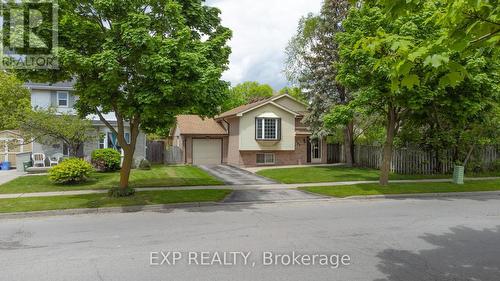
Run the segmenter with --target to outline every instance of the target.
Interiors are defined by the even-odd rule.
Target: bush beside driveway
[[[204,171],[194,166],[155,166],[150,170],[132,170],[131,175],[131,187],[157,187],[180,186],[213,185],[221,185],[224,183]],[[95,190],[108,189],[119,185],[119,172],[111,172],[109,173],[92,173],[89,180],[83,183],[70,185],[66,184],[56,184],[50,181],[47,175],[25,176],[17,178],[0,186],[0,194],[19,193],[47,192],[54,191],[89,190]]]
[[[459,185],[447,182],[426,182],[404,183],[391,183],[387,186],[382,186],[378,184],[361,184],[337,186],[303,187],[299,189],[309,192],[322,195],[342,198],[352,196],[384,195],[405,194],[439,193],[463,192],[500,191],[500,179],[496,179],[494,180],[480,180],[467,182],[463,185]]]

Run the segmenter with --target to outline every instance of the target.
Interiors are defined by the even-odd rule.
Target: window
[[[279,140],[281,137],[281,119],[277,118],[256,118],[256,139],[259,140]]]
[[[311,140],[311,155],[312,159],[321,159],[321,141],[316,139],[317,140]]]
[[[103,149],[106,148],[105,145],[106,137],[103,133],[100,137],[99,141],[99,145],[98,147],[99,149]]]
[[[69,101],[68,103],[69,97],[69,96],[68,92],[57,92],[57,96],[58,104],[59,107],[68,107]]]
[[[107,135],[107,148],[112,148],[119,151],[121,150],[121,146],[119,145],[117,135],[111,132],[108,132]],[[127,144],[130,144],[130,133],[126,132],[125,134],[124,132],[124,137]],[[103,141],[103,146],[104,144],[104,139]]]
[[[256,163],[258,164],[262,164],[266,165],[275,164],[275,154],[273,153],[259,153],[255,155],[257,156]]]
[[[70,155],[70,149],[68,145],[64,142],[63,145],[63,152],[62,154],[67,157],[71,156]]]

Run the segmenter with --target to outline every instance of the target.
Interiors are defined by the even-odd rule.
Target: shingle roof
[[[180,130],[180,133],[184,135],[227,135],[227,132],[223,126],[212,118],[207,118],[203,119],[197,115],[180,115],[176,117],[177,119],[177,125]]]
[[[223,118],[235,115],[242,112],[257,106],[265,103],[269,101],[275,97],[270,97],[272,98],[265,99],[255,102],[243,105],[240,106],[225,112],[217,116],[216,118]]]

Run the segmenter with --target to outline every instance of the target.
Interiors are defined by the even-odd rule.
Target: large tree
[[[343,32],[342,22],[348,13],[349,1],[345,0],[325,0],[319,15],[310,14],[300,20],[297,34],[291,39],[287,48],[287,62],[285,71],[289,80],[301,88],[309,103],[309,114],[305,117],[305,121],[311,128],[315,136],[323,137],[335,131],[337,126],[333,126],[324,122],[324,118],[334,106],[345,105],[351,98],[347,89],[337,82],[337,62],[339,64],[338,43],[335,38],[336,34]],[[344,139],[346,164],[350,167],[353,163],[354,122],[352,117],[342,124]]]
[[[441,21],[436,21],[436,12],[448,7],[444,2],[423,1],[417,10],[403,13],[394,17],[387,16],[384,4],[366,1],[358,8],[352,9],[344,25],[346,32],[337,36],[341,44],[341,53],[342,60],[339,77],[340,82],[354,92],[354,100],[347,106],[352,110],[363,108],[374,114],[385,116],[386,122],[386,139],[384,144],[380,183],[387,184],[389,175],[394,141],[401,129],[416,130],[420,127],[410,128],[408,122],[429,112],[441,109],[446,122],[458,122],[463,125],[471,122],[478,123],[483,115],[494,111],[494,104],[498,102],[498,76],[490,73],[497,71],[497,67],[485,67],[499,57],[496,50],[478,45],[466,51],[450,48],[445,44],[439,45],[449,28]],[[428,123],[440,121],[427,119]],[[463,127],[458,131],[467,129]]]
[[[118,193],[125,192],[129,185],[129,177],[139,130],[150,132],[159,132],[167,130],[172,123],[176,115],[188,111],[207,116],[217,114],[227,92],[228,83],[220,80],[222,74],[227,68],[230,51],[227,42],[231,36],[231,31],[221,25],[220,10],[204,5],[203,0],[102,0],[98,1],[88,0],[78,1],[64,0],[59,2],[59,45],[58,54],[61,66],[61,71],[76,79],[75,89],[79,99],[76,106],[81,116],[96,114],[107,127],[117,135],[117,139],[124,152]],[[116,124],[105,119],[104,115],[112,111],[116,117]],[[126,127],[130,128],[130,142],[125,141]]]
[[[17,129],[19,125],[19,121],[23,120],[31,108],[29,91],[23,86],[22,82],[13,75],[0,71],[0,130],[13,129]]]

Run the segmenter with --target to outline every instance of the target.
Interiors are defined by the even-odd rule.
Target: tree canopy
[[[267,84],[260,84],[254,81],[246,81],[235,86],[229,89],[229,96],[223,106],[223,112],[239,106],[245,104],[262,99],[272,97],[274,92],[273,88]]]
[[[221,25],[219,9],[205,5],[202,0],[183,1],[177,0],[132,0],[66,1],[59,1],[59,45],[58,54],[61,70],[55,73],[59,79],[63,73],[76,79],[76,93],[79,97],[76,106],[81,116],[97,114],[105,125],[117,135],[118,141],[124,152],[124,156],[120,180],[120,187],[127,188],[137,138],[140,130],[162,133],[169,129],[176,115],[189,111],[205,116],[217,114],[223,102],[226,98],[228,83],[221,80],[221,75],[227,68],[230,51],[227,42],[231,36],[231,30]],[[116,118],[116,126],[105,119],[103,115],[114,111]],[[124,134],[127,127],[130,127],[130,144],[125,139]]]
[[[393,17],[387,15],[388,2],[378,1],[380,3],[364,2],[352,9],[343,24],[345,32],[337,35],[340,46],[339,82],[353,92],[354,99],[345,107],[334,110],[330,116],[334,119],[340,119],[361,109],[370,114],[385,116],[386,138],[384,148],[381,178],[382,185],[387,183],[394,139],[402,131],[419,131],[429,134],[439,134],[455,140],[446,142],[444,136],[438,140],[442,144],[457,144],[466,139],[470,143],[478,143],[478,129],[484,126],[491,116],[498,114],[498,50],[488,46],[480,45],[466,53],[446,45],[440,46],[444,34],[449,34],[450,28],[445,21],[436,21],[436,15],[449,8],[446,2],[420,1],[413,11],[395,13]]]
[[[54,108],[44,109],[37,108],[27,113],[23,121],[18,125],[24,140],[31,140],[48,145],[52,144],[56,141],[65,143],[69,149],[69,154],[74,157],[79,156],[78,153],[85,142],[94,141],[99,137],[93,129],[92,122],[86,119],[82,119],[70,113],[58,113]]]
[[[0,71],[0,130],[13,129],[17,129],[20,121],[24,118],[26,113],[31,109],[30,96],[29,90],[22,85],[24,84],[13,75]]]

